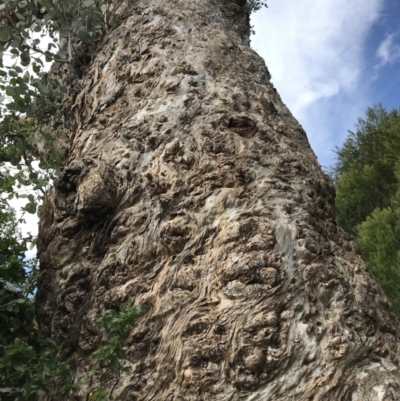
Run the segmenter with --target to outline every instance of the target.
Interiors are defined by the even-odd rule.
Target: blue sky
[[[251,18],[257,35],[252,37],[252,47],[264,58],[272,76],[272,81],[286,104],[305,129],[313,149],[323,167],[328,168],[335,160],[334,148],[342,144],[347,135],[347,131],[354,128],[358,118],[364,116],[366,108],[378,103],[389,109],[400,107],[400,0],[268,0],[268,8],[258,12]]]

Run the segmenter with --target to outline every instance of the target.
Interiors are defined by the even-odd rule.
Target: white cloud
[[[384,0],[322,0],[268,0],[269,8],[254,14],[252,21],[255,27],[256,34],[252,39],[252,47],[264,58],[272,76],[272,80],[283,100],[307,131],[310,141],[322,164],[330,163],[333,155],[330,151],[342,140],[359,116],[363,115],[366,108],[369,104],[365,94],[365,82],[362,86],[360,81],[364,78],[365,64],[363,58],[368,32],[379,16]]]
[[[378,65],[379,68],[387,64],[391,64],[395,62],[400,59],[400,45],[395,42],[396,34],[392,32],[392,34],[387,35],[385,39],[380,44],[376,53],[377,58],[380,59],[380,63]]]

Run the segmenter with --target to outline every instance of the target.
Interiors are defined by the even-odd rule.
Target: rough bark
[[[68,117],[76,128],[71,140],[68,163],[46,202],[40,225],[39,255],[42,266],[36,304],[41,331],[64,345],[64,355],[72,364],[77,381],[89,367],[90,354],[99,346],[101,336],[95,324],[99,310],[118,309],[122,303],[136,303],[145,310],[126,345],[128,371],[103,383],[117,400],[158,401],[353,400],[400,400],[399,341],[400,326],[380,288],[376,284],[351,238],[338,226],[334,214],[334,190],[330,178],[322,172],[303,129],[286,108],[269,79],[269,73],[262,59],[248,45],[248,16],[242,0],[156,0],[133,3],[121,25],[108,35],[80,83],[80,90]],[[89,390],[87,382],[71,399],[84,400]],[[59,394],[51,399],[62,400]]]

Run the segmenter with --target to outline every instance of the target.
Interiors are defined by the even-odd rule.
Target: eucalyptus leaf
[[[32,57],[35,61],[43,67],[44,67],[44,63],[43,62],[40,58],[36,57]]]
[[[45,58],[46,62],[50,62],[54,60],[54,56],[50,51],[46,51],[45,54]]]
[[[8,27],[5,25],[0,25],[0,42],[5,42],[9,41],[11,37]]]
[[[7,86],[6,89],[6,95],[10,96],[11,97],[15,96],[16,94],[15,88],[11,86]]]
[[[95,1],[93,0],[84,0],[82,3],[85,7],[89,7],[93,5],[94,3],[95,5]]]
[[[24,29],[25,27],[26,26],[24,21],[20,21],[16,23],[16,27],[17,27],[19,31],[23,31],[23,27]]]
[[[49,88],[39,81],[36,85],[35,85],[37,89],[38,89],[40,93],[44,95],[48,95],[50,91],[49,92]]]
[[[24,210],[25,210],[29,213],[31,214],[35,214],[36,213],[37,205],[36,203],[27,203],[29,204],[25,205]]]
[[[40,73],[41,69],[40,68],[37,64],[33,64],[32,67],[33,71],[37,74]]]
[[[20,57],[21,61],[21,65],[26,66],[28,66],[30,63],[30,56],[29,51],[25,51],[21,53]]]
[[[80,30],[77,35],[80,40],[85,43],[90,43],[91,41],[91,35],[86,31]]]

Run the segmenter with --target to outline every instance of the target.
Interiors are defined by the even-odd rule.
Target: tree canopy
[[[347,231],[356,236],[364,256],[368,262],[378,281],[391,300],[395,311],[400,315],[400,224],[399,220],[400,212],[400,131],[400,110],[396,109],[389,111],[379,105],[367,109],[365,117],[359,119],[355,131],[349,131],[349,135],[341,148],[337,149],[337,162],[333,169],[333,174],[336,187],[336,207],[339,220],[342,225]]]

